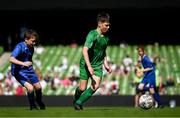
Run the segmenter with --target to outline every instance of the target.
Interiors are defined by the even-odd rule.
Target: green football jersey
[[[102,63],[103,65],[104,58],[106,55],[106,49],[108,44],[109,38],[105,36],[100,36],[100,34],[96,31],[98,30],[91,30],[88,34],[86,38],[86,40],[84,46],[85,48],[86,46],[88,48],[88,52],[89,58],[92,68],[96,69],[97,68],[102,68]],[[80,66],[82,67],[86,65],[84,58],[84,56],[82,56],[80,60]]]

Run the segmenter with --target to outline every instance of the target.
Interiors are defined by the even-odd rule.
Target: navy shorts
[[[21,71],[13,73],[13,75],[19,83],[23,86],[24,86],[25,82],[30,82],[28,83],[34,84],[39,82],[39,80],[35,72],[33,71]]]
[[[141,82],[142,83],[146,85],[147,84],[149,84],[149,88],[155,88],[156,87],[156,83],[155,74],[151,74],[147,76],[144,76],[144,77]]]

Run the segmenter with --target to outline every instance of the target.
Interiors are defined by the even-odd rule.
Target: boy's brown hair
[[[35,38],[37,41],[39,37],[36,31],[32,29],[27,30],[24,34],[24,39],[28,39],[27,40],[33,37],[35,37]]]
[[[109,24],[110,17],[108,13],[102,12],[103,13],[99,13],[97,17],[97,22],[103,22],[101,23],[108,22]]]

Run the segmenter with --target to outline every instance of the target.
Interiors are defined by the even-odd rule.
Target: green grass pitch
[[[180,116],[180,107],[172,108],[164,107],[166,108],[160,109],[154,109],[144,110],[139,108],[127,107],[85,107],[83,111],[76,111],[71,107],[47,107],[47,109],[45,110],[36,110],[30,111],[28,108],[24,107],[0,107],[0,117],[176,117]]]

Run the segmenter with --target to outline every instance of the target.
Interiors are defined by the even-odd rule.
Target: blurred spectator
[[[71,85],[72,83],[68,77],[64,77],[60,82],[60,83],[62,86],[63,87],[67,87]]]
[[[63,55],[62,59],[62,63],[61,70],[64,71],[68,68],[68,60],[66,55]]]
[[[158,64],[162,62],[166,62],[166,59],[159,55],[160,54],[155,54],[152,58],[152,59],[154,63],[158,63]]]
[[[120,46],[122,48],[127,48],[128,46],[127,42],[124,40],[120,43],[119,47]]]
[[[0,72],[0,95],[3,95],[3,91],[2,82],[4,81],[4,77],[3,73]]]
[[[166,87],[174,87],[175,85],[174,78],[170,76],[167,80],[166,83]]]
[[[54,69],[55,72],[64,72],[68,67],[68,60],[66,55],[64,55],[63,54],[61,63],[58,68],[55,66]]]
[[[160,74],[158,67],[155,65],[157,65],[154,61],[154,65],[156,68],[155,72],[156,78],[156,92],[160,94],[164,94],[165,92],[165,86],[163,82],[162,77]]]
[[[14,95],[14,94],[11,88],[10,87],[6,87],[4,93],[4,95]]]
[[[163,80],[161,76],[159,78],[159,84],[158,91],[160,95],[162,95],[166,94],[165,85]]]
[[[11,73],[10,70],[7,72],[7,74],[6,74],[6,80],[5,80],[5,90],[6,90],[5,92],[7,95],[11,94],[11,92],[13,92],[14,91],[14,83],[15,83],[15,80]],[[12,94],[13,94],[13,93]]]
[[[69,70],[72,76],[78,77],[79,75],[79,65],[78,64],[74,64],[70,66]]]
[[[37,46],[35,48],[35,53],[39,55],[41,55],[44,51],[44,47],[41,45]]]
[[[68,79],[71,81],[72,86],[77,86],[78,82],[77,82],[79,79],[79,77],[72,76]]]
[[[47,83],[49,83],[51,80],[51,78],[49,74],[51,72],[46,72],[44,79],[46,82]]]
[[[100,93],[98,94],[103,95],[111,95],[111,90],[110,92],[111,87],[111,83],[108,79],[107,76],[105,76],[99,89],[96,94]]]
[[[112,62],[110,64],[111,67],[113,72],[117,69],[117,64],[116,64]]]
[[[131,70],[131,66],[133,62],[131,58],[130,59],[129,55],[125,55],[127,56],[123,59],[123,64],[125,68],[124,69],[125,74],[129,74]]]
[[[56,91],[60,84],[60,78],[58,77],[58,73],[55,73],[54,76],[53,80],[51,82],[51,89],[55,91]]]
[[[37,67],[41,67],[41,61],[38,56],[33,60],[35,61],[33,61],[36,66]]]
[[[112,72],[116,74],[114,75],[120,76],[124,76],[124,72],[125,68],[123,64],[122,64],[119,66],[118,64],[115,70]]]
[[[119,93],[119,81],[114,77],[113,76],[111,83],[111,94],[114,95],[118,95]]]
[[[76,48],[78,45],[76,41],[77,40],[73,40],[71,44],[70,45],[71,48]]]
[[[158,55],[154,55],[152,58],[154,63],[160,63],[161,61],[161,59],[159,55],[157,54]]]
[[[18,86],[15,90],[15,94],[16,96],[20,96],[25,94],[24,88],[20,85],[18,85]]]

